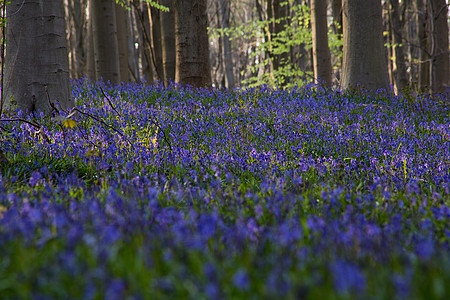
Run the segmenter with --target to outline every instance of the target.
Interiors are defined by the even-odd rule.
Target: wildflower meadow
[[[274,90],[267,88],[228,91],[132,84],[113,86],[80,80],[73,82],[74,109],[64,113],[54,102],[52,114],[28,116],[14,110],[4,113],[0,125],[0,148],[3,158],[0,164],[0,299],[389,299],[450,299],[450,108],[446,99],[424,95],[394,96],[381,92],[373,96],[329,90],[313,85],[287,90]]]

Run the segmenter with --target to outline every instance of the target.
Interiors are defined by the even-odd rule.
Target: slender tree
[[[34,0],[11,0],[7,6],[8,15],[6,61],[5,71],[6,87],[5,93],[7,102],[14,100],[24,112],[33,112],[39,110],[48,112],[52,109],[48,101],[58,102],[64,110],[74,105],[70,90],[68,56],[66,40],[63,0],[48,1]]]
[[[226,82],[226,87],[229,89],[233,89],[235,82],[234,84],[233,63],[231,49],[231,42],[229,37],[226,33],[223,36],[223,46],[224,66]],[[220,0],[221,25],[222,29],[226,29],[230,27],[230,21],[229,23],[230,15],[230,5],[229,0]]]
[[[207,0],[173,0],[175,19],[176,62],[176,69],[175,82],[184,85],[188,84],[197,87],[211,86],[211,78],[209,58],[209,47],[207,29],[208,18],[206,12]]]
[[[416,14],[417,38],[419,52],[418,56],[419,60],[418,77],[418,86],[420,91],[425,92],[429,92],[429,82],[430,84],[429,75],[430,64],[429,62],[430,56],[428,44],[427,23],[428,16],[426,7],[425,0],[415,0],[414,2]]]
[[[64,0],[65,4],[65,16],[68,35],[68,42],[69,62],[70,76],[73,78],[80,78],[84,75],[86,67],[86,49],[85,45],[86,39],[86,15],[84,12],[87,2],[86,0]]]
[[[312,34],[313,56],[314,75],[316,84],[320,79],[326,86],[331,86],[332,78],[331,57],[328,42],[328,38],[327,31],[328,33],[327,18],[327,0],[311,0],[311,18]]]
[[[86,58],[86,74],[87,78],[93,81],[96,81],[95,62],[94,38],[93,29],[92,14],[87,20],[87,41],[86,53],[87,51]],[[92,9],[91,7],[92,5],[92,1],[90,0],[88,2],[88,9],[91,13]]]
[[[115,11],[117,31],[117,39],[119,59],[120,78],[121,82],[129,82],[128,59],[128,45],[127,22],[127,12],[126,8],[121,5],[116,3],[115,7]]]
[[[445,0],[430,0],[430,41],[431,67],[430,71],[431,85],[430,89],[432,93],[445,93],[450,87],[449,50],[449,33],[447,17],[448,19],[448,8]]]
[[[147,4],[149,10],[151,33],[151,44],[153,59],[153,65],[156,71],[157,80],[163,83],[164,77],[163,59],[162,52],[162,45],[161,24],[160,15],[162,12],[158,9]]]
[[[382,30],[381,0],[343,0],[343,69],[342,88],[357,88],[358,86],[371,92],[373,92],[378,89],[389,89],[389,83],[387,71],[387,66],[383,43]]]
[[[403,43],[403,23],[401,17],[400,5],[398,0],[390,0],[390,14],[389,16],[391,25],[393,42],[392,44],[394,57],[395,58],[394,63],[395,65],[393,70],[395,81],[395,86],[399,92],[403,90],[407,87],[408,83],[408,79],[406,67],[406,62]]]
[[[92,19],[95,63],[96,80],[102,79],[108,81],[112,84],[116,84],[120,83],[120,76],[119,53],[117,38],[117,32],[115,10],[115,0],[90,0],[91,15]]]
[[[164,85],[168,86],[170,82],[174,82],[175,80],[176,55],[175,48],[175,34],[174,17],[174,13],[172,4],[172,0],[161,0],[160,4],[169,8],[168,12],[161,11],[159,15],[160,17],[161,41],[162,63],[163,71],[162,71],[164,79]]]

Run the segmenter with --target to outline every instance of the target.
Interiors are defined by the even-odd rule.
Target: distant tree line
[[[264,84],[274,88],[286,88],[314,81],[328,87],[347,89],[366,89],[371,92],[392,87],[399,93],[409,90],[430,93],[443,93],[449,90],[450,79],[449,58],[448,4],[446,0],[211,0],[57,0],[53,1],[33,0],[2,0],[2,41],[1,62],[2,69],[1,112],[7,104],[16,103],[25,111],[43,110],[50,111],[49,99],[55,99],[64,107],[72,106],[69,77],[103,80],[112,84],[135,82],[150,84],[158,82],[167,86],[170,82],[197,87],[233,88],[258,86]]]

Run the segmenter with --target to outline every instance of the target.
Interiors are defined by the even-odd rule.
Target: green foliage
[[[312,47],[312,39],[310,25],[311,16],[309,7],[305,5],[296,4],[291,0],[281,3],[281,5],[290,5],[291,16],[284,18],[254,21],[249,23],[223,29],[209,28],[210,37],[215,38],[225,35],[229,36],[232,42],[238,43],[242,39],[247,40],[250,45],[249,53],[249,59],[254,62],[248,69],[240,72],[245,78],[242,82],[243,85],[251,88],[263,85],[267,85],[270,87],[282,87],[291,88],[295,86],[301,86],[312,81],[313,75],[311,71],[303,70],[298,62],[307,60],[307,53]],[[337,57],[337,65],[340,62],[342,42],[342,38],[338,35],[330,31],[328,36],[330,49],[334,57]],[[274,22],[279,23],[285,20],[287,24],[281,32],[277,33],[269,33],[269,24]],[[275,56],[280,56],[282,55],[286,56],[280,62],[278,68],[273,68]],[[251,74],[244,74],[247,72]]]
[[[148,3],[151,6],[163,11],[168,12],[169,10],[169,8],[165,6],[159,4],[154,1],[150,0],[142,0]],[[122,6],[126,7],[127,9],[131,6],[129,5],[130,1],[124,0],[123,0],[116,0],[116,3],[121,5]]]

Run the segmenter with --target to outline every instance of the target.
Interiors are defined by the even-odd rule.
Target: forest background
[[[249,87],[266,84],[272,87],[290,87],[314,80],[313,33],[311,27],[311,5],[315,5],[312,10],[323,10],[317,3],[325,2],[327,30],[324,37],[321,31],[314,39],[327,39],[331,58],[331,80],[331,85],[339,88],[342,75],[343,46],[342,1],[278,0],[210,0],[193,2],[206,2],[207,21],[202,24],[208,27],[209,49],[208,53],[212,86],[220,88]],[[388,67],[389,83],[398,91],[407,87],[428,92],[444,92],[449,79],[448,62],[443,70],[433,78],[433,68],[440,68],[435,63],[439,57],[448,61],[448,4],[445,0],[382,0],[383,33],[386,63]],[[171,9],[167,12],[149,3],[135,0],[124,2],[125,6],[115,5],[115,20],[118,43],[106,45],[107,50],[118,46],[121,81],[142,81],[145,77],[146,83],[175,81],[175,43],[173,7],[170,0],[152,1]],[[86,77],[95,80],[92,45],[93,41],[89,30],[93,14],[89,14],[88,0],[65,0],[65,14],[67,26],[70,72],[72,78]],[[447,47],[437,44],[439,39],[447,39]],[[191,35],[195,34],[195,30],[187,30]]]
[[[378,10],[381,1],[368,1],[358,7],[350,1],[334,0],[253,0],[239,1],[231,0],[159,1],[62,0],[52,2],[51,8],[46,4],[41,7],[51,10],[64,21],[69,65],[67,71],[73,79],[84,77],[95,82],[101,78],[113,84],[130,81],[149,84],[160,82],[166,86],[173,82],[201,87],[206,86],[224,88],[268,86],[272,88],[290,88],[321,79],[324,85],[336,88],[348,88],[353,65],[362,65],[362,60],[367,60],[366,72],[374,78],[381,78],[372,89],[385,88],[400,92],[418,91],[428,93],[443,93],[449,90],[449,61],[448,0],[382,0],[382,27],[372,24],[370,12]],[[8,39],[2,53],[2,66],[6,71],[2,84],[3,98],[18,96],[14,90],[24,90],[15,82],[26,81],[22,76],[29,76],[27,68],[42,68],[29,61],[51,61],[56,54],[36,46],[35,36],[22,37],[31,44],[17,52],[18,32],[28,32],[23,20],[13,15],[22,13],[30,2],[39,5],[40,0],[10,2],[10,38],[15,41],[8,44]],[[343,66],[346,30],[349,38],[347,53],[361,49],[359,56],[348,54],[347,69]],[[373,43],[382,33],[384,49]],[[353,20],[349,16],[346,27],[343,9],[354,15]],[[60,98],[49,86],[50,96]],[[359,27],[358,38],[350,37]],[[3,29],[3,46],[8,35]],[[360,75],[355,74],[358,83],[363,80]],[[28,100],[26,109],[34,109]],[[6,10],[2,7],[3,15],[7,15]],[[63,47],[63,40],[56,49]],[[30,59],[21,59],[20,54]],[[60,81],[59,86],[68,86]],[[372,88],[363,82],[365,88]],[[346,82],[341,81],[347,75]]]

